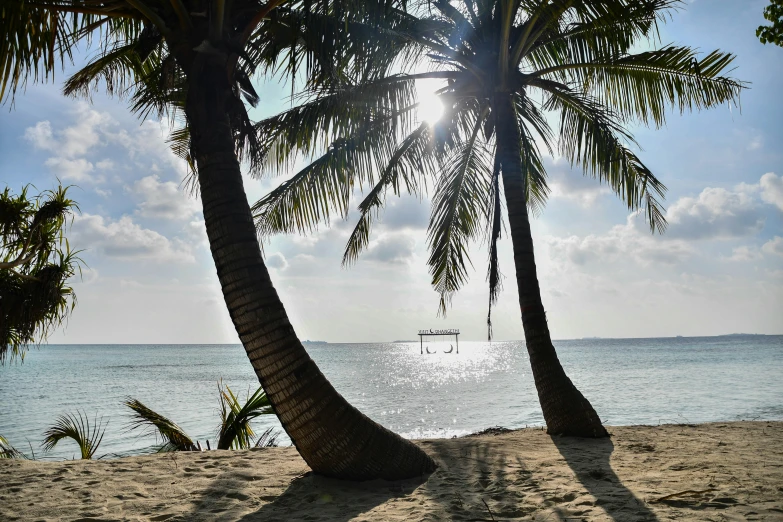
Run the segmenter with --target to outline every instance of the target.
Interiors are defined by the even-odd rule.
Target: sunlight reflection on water
[[[15,446],[26,449],[28,439],[38,454],[43,431],[61,414],[81,409],[90,415],[101,414],[109,425],[99,453],[138,452],[154,444],[153,437],[139,438],[126,432],[128,417],[120,402],[129,394],[178,423],[196,440],[214,439],[218,421],[217,380],[221,378],[242,397],[258,383],[243,349],[237,345],[50,346],[31,350],[24,364],[0,366],[0,432]],[[670,422],[699,422],[758,418],[783,419],[783,336],[748,337],[555,341],[566,372],[593,404],[603,420],[613,425]],[[496,425],[512,428],[543,424],[524,342],[459,342],[459,353],[446,353],[453,341],[428,342],[432,354],[420,354],[419,342],[364,344],[308,344],[307,350],[336,389],[368,416],[404,436],[414,438],[462,435]],[[274,416],[262,416],[255,425],[259,430],[280,425]],[[75,449],[66,443],[51,455],[70,458]]]

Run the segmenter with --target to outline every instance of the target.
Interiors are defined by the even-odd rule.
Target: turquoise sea
[[[105,436],[97,454],[110,457],[151,451],[156,439],[127,432],[128,412],[119,402],[130,395],[175,421],[195,439],[214,441],[218,418],[217,380],[221,379],[242,396],[259,385],[240,345],[47,345],[31,350],[23,363],[0,366],[0,433],[19,449],[46,458],[72,458],[77,450],[68,440],[46,456],[39,447],[45,430],[58,415],[79,410],[106,423]],[[564,340],[555,342],[565,369],[608,425],[676,423],[764,419],[783,420],[783,336],[739,336],[685,338]],[[447,353],[450,342],[430,343],[431,355],[420,355],[419,342],[360,344],[306,344],[307,350],[339,392],[371,418],[408,438],[451,437],[498,425],[513,428],[543,424],[523,342],[459,342],[459,353]],[[254,425],[259,432],[267,427],[280,427],[274,416],[264,416]]]

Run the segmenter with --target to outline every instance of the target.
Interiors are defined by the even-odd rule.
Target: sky
[[[717,48],[737,55],[731,75],[751,84],[742,94],[740,107],[724,106],[700,113],[670,113],[665,128],[632,127],[644,162],[668,188],[665,204],[669,228],[664,235],[652,235],[640,214],[631,213],[606,187],[572,169],[562,158],[546,158],[553,193],[543,213],[532,221],[542,295],[553,338],[698,336],[737,333],[783,334],[783,99],[783,48],[761,44],[755,36],[767,0],[693,0],[662,28],[661,42],[694,46],[705,53]],[[124,101],[96,92],[90,100],[67,98],[60,94],[67,70],[48,83],[31,84],[0,110],[0,183],[17,191],[29,183],[42,190],[67,183],[81,210],[67,234],[86,264],[82,279],[74,282],[78,304],[67,324],[50,336],[50,343],[235,343],[239,341],[225,307],[206,239],[200,203],[185,188],[186,167],[167,147],[168,121],[137,120]],[[416,338],[419,328],[460,328],[464,340],[486,340],[487,293],[487,248],[480,243],[470,247],[473,270],[469,284],[456,295],[446,317],[438,317],[438,295],[431,287],[426,265],[426,233],[430,201],[390,195],[380,224],[374,228],[370,246],[353,267],[341,268],[342,248],[356,221],[356,211],[307,237],[276,236],[263,245],[267,267],[300,338],[333,342],[378,342]],[[523,339],[509,237],[500,240],[500,267],[505,283],[492,319],[495,340]],[[258,83],[262,103],[250,115],[256,119],[289,108],[289,87],[274,82]],[[294,171],[276,177],[244,178],[251,205]]]

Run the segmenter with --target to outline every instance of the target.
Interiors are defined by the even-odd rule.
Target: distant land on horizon
[[[689,338],[702,338],[711,337],[715,338],[740,337],[783,336],[783,333],[771,334],[747,333],[731,333],[729,334],[681,336],[681,335],[672,336],[650,337],[610,337],[590,336],[578,338],[564,339],[552,339],[556,341],[614,340],[629,339],[666,339]],[[123,343],[119,342],[93,343],[43,343],[37,347],[54,346],[91,346],[132,345],[136,346],[155,345],[167,346],[172,345],[192,346],[207,345],[224,345],[228,346],[242,344],[240,343]],[[302,343],[312,345],[345,344],[384,344],[407,343],[419,343],[419,340],[370,341],[356,341],[348,342],[313,340],[303,340]],[[497,340],[494,342],[513,342],[524,341],[521,339],[508,339],[504,340]],[[462,342],[483,342],[483,340],[475,341],[466,339]]]

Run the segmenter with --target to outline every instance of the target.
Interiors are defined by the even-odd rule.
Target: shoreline
[[[612,438],[595,440],[548,436],[540,427],[447,439],[415,440],[439,462],[439,469],[427,477],[398,482],[375,481],[357,484],[313,475],[293,447],[238,451],[187,452],[138,456],[96,461],[42,461],[0,460],[0,520],[84,520],[101,521],[138,520],[173,521],[198,520],[244,521],[297,520],[567,520],[758,520],[783,519],[783,421],[742,421],[699,424],[668,424],[657,426],[608,426]]]

